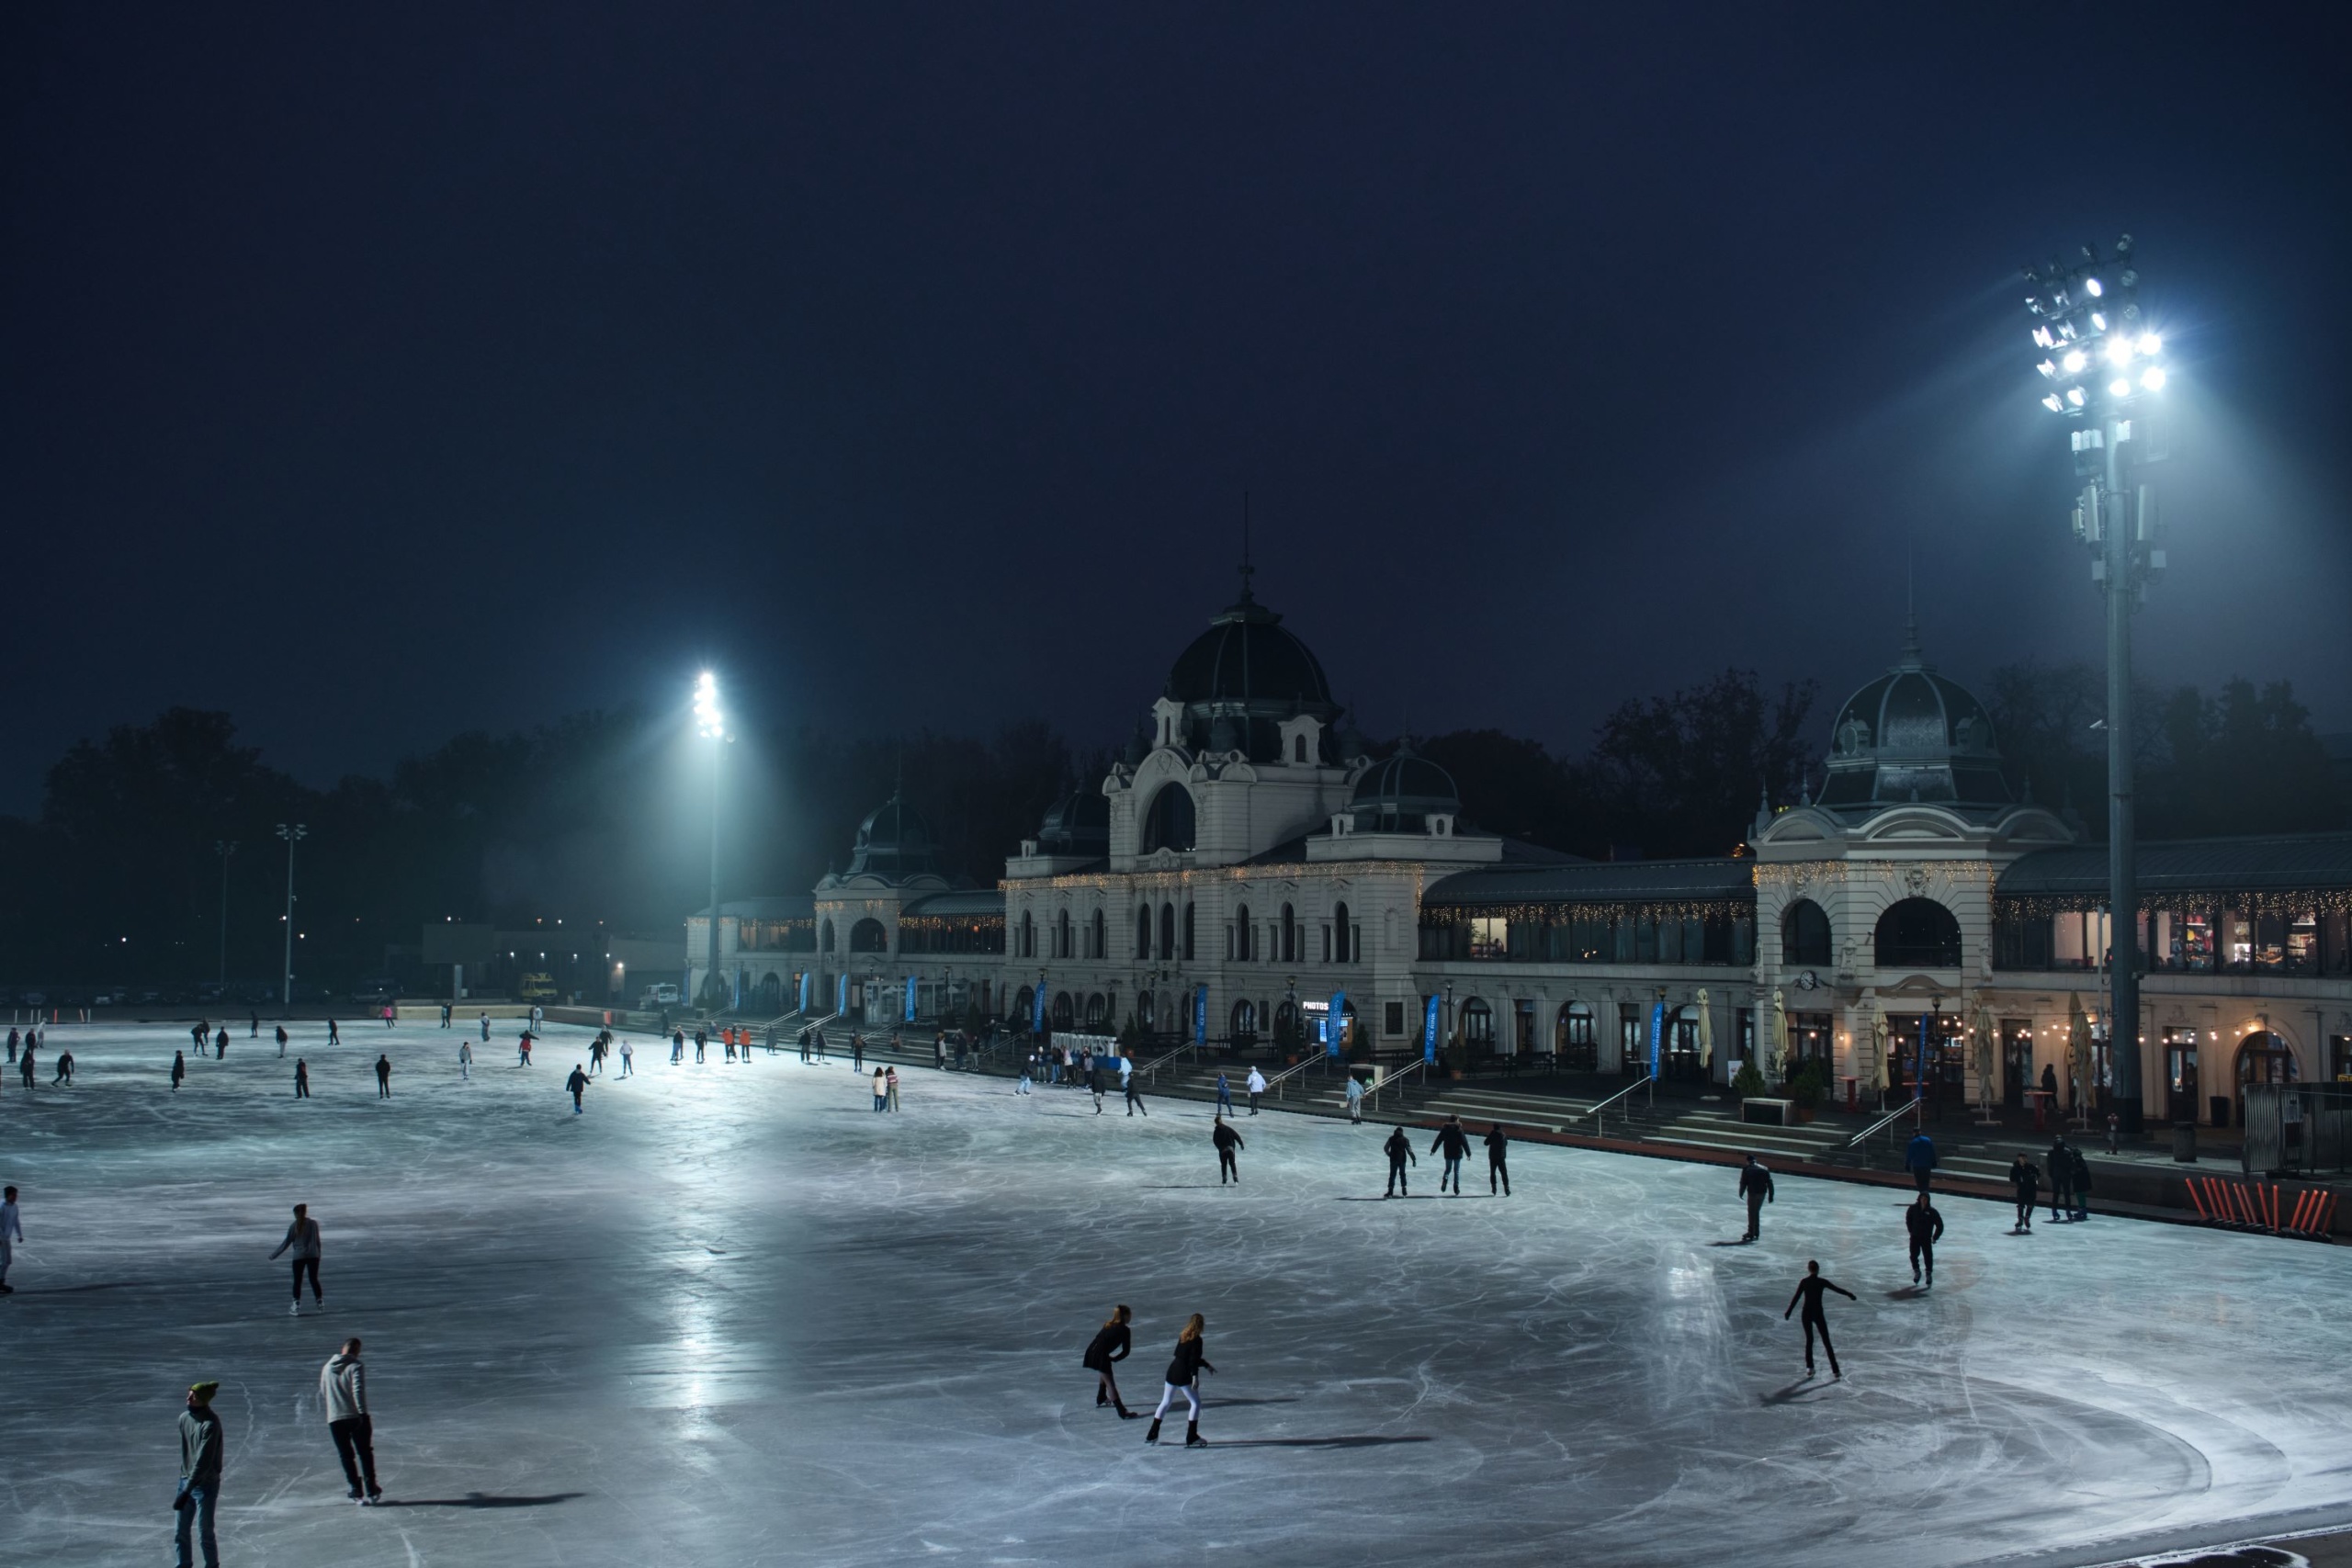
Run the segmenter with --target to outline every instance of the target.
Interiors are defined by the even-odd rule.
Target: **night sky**
[[[43,771],[72,740],[179,704],[230,709],[272,761],[317,784],[446,739],[627,701],[678,708],[706,659],[758,721],[876,733],[1045,716],[1087,744],[1121,739],[1181,648],[1234,592],[1244,491],[1252,496],[1259,592],[1306,638],[1372,734],[1493,724],[1576,751],[1608,707],[1738,664],[1845,693],[1894,657],[1912,556],[1929,657],[1965,682],[2010,659],[2098,657],[2099,605],[2068,528],[2064,423],[2038,407],[2018,264],[2129,229],[2172,360],[2171,574],[2138,623],[2147,673],[2165,682],[2290,676],[2324,729],[2352,728],[2352,526],[2347,526],[2347,39],[2326,6],[977,6],[612,5],[8,8],[0,21],[0,509],[6,542],[0,810],[37,809]]]

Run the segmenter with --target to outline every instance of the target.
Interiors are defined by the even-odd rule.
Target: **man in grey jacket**
[[[377,1481],[372,1446],[372,1424],[365,1390],[365,1372],[360,1359],[361,1340],[355,1337],[345,1341],[340,1351],[325,1363],[320,1374],[321,1395],[332,1436],[347,1481],[349,1497],[362,1506],[375,1506],[383,1495]]]
[[[300,1292],[304,1275],[307,1271],[316,1304],[322,1308],[323,1297],[318,1271],[322,1249],[322,1233],[318,1223],[307,1215],[307,1204],[293,1205],[293,1219],[280,1246],[268,1256],[273,1260],[290,1250],[292,1254],[292,1297],[291,1313],[299,1314]]]
[[[182,1454],[180,1483],[173,1506],[177,1519],[175,1537],[177,1568],[194,1568],[191,1533],[200,1541],[205,1568],[219,1568],[220,1560],[215,1531],[215,1514],[225,1445],[221,1422],[209,1404],[220,1383],[209,1380],[190,1385],[178,1427]]]

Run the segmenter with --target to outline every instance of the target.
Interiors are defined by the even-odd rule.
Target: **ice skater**
[[[1499,1122],[1492,1122],[1482,1141],[1487,1150],[1489,1174],[1490,1196],[1495,1194],[1497,1181],[1500,1183],[1501,1196],[1510,1196],[1510,1178],[1507,1164],[1508,1135]]]
[[[215,1529],[215,1518],[225,1445],[221,1422],[209,1404],[220,1385],[216,1380],[192,1383],[186,1396],[186,1408],[177,1423],[181,1451],[180,1480],[173,1508],[176,1517],[175,1541],[177,1568],[194,1568],[191,1534],[200,1542],[205,1568],[219,1568],[220,1560]]]
[[[1351,1124],[1360,1124],[1362,1121],[1363,1084],[1351,1073],[1345,1081],[1344,1100],[1349,1120]]]
[[[624,1035],[619,1043],[619,1053],[621,1064],[620,1077],[625,1077],[633,1076],[633,1054],[631,1042]]]
[[[1259,1114],[1261,1098],[1267,1089],[1267,1082],[1259,1067],[1253,1064],[1247,1078],[1246,1087],[1249,1101],[1249,1114],[1252,1116]]]
[[[1450,1180],[1454,1195],[1460,1195],[1460,1168],[1468,1149],[1468,1139],[1460,1123],[1458,1115],[1453,1115],[1438,1131],[1431,1146],[1432,1154],[1442,1153],[1443,1160],[1441,1178],[1441,1194],[1445,1191]]]
[[[2068,1145],[2071,1179],[2070,1189],[2073,1198],[2073,1220],[2078,1223],[2089,1218],[2087,1203],[2091,1187],[2091,1171],[2080,1146]]]
[[[276,1026],[275,1032],[279,1060],[284,1058],[288,1043],[288,1035],[282,1024]]]
[[[1417,1166],[1418,1160],[1404,1129],[1400,1126],[1394,1129],[1384,1145],[1388,1159],[1388,1182],[1383,1198],[1403,1195],[1409,1196],[1407,1165],[1408,1160]]]
[[[2048,1154],[2047,1166],[2050,1187],[2051,1219],[2053,1223],[2071,1218],[2073,1162],[2071,1150],[2063,1134],[2054,1135]]]
[[[1773,1180],[1770,1172],[1754,1154],[1750,1153],[1741,1173],[1737,1190],[1746,1202],[1747,1221],[1743,1241],[1751,1243],[1758,1239],[1760,1233],[1760,1214],[1764,1205],[1774,1201]]]
[[[339,1031],[335,1020],[331,1019],[327,1021],[329,1039],[331,1044],[340,1044]]]
[[[2016,1221],[2011,1234],[2030,1234],[2040,1184],[2040,1171],[2019,1152],[2007,1173],[2016,1201]]]
[[[311,1098],[306,1059],[298,1057],[295,1064],[294,1094],[297,1099]]]
[[[258,1039],[258,1015],[256,1010],[250,1014],[249,1039]]]
[[[380,1054],[374,1069],[379,1087],[379,1099],[390,1099],[390,1083],[392,1069],[387,1055]]]
[[[1815,1371],[1813,1344],[1817,1330],[1834,1378],[1842,1379],[1842,1373],[1831,1340],[1823,1308],[1824,1292],[1832,1292],[1856,1301],[1854,1295],[1821,1275],[1819,1262],[1809,1260],[1807,1276],[1800,1280],[1783,1316],[1785,1321],[1803,1303],[1801,1322],[1805,1340],[1805,1364],[1808,1374]]]
[[[6,1276],[13,1260],[13,1245],[21,1245],[24,1239],[21,1227],[17,1189],[13,1185],[0,1190],[0,1294],[14,1293],[14,1288],[6,1283]]]
[[[1148,1110],[1145,1106],[1138,1089],[1132,1075],[1127,1075],[1122,1079],[1127,1113],[1130,1117],[1140,1111],[1148,1118]],[[1096,1067],[1095,1072],[1100,1073],[1106,1069]]]
[[[169,1074],[171,1088],[175,1093],[187,1076],[187,1070],[184,1053],[175,1050],[175,1056]]]
[[[590,1043],[588,1068],[590,1076],[601,1076],[603,1065],[608,1047],[606,1034],[601,1032]]]
[[[705,1028],[699,1027],[695,1032],[694,1041],[695,1050],[694,1058],[695,1065],[703,1065],[706,1060],[707,1032]]]
[[[291,1314],[299,1314],[300,1292],[306,1271],[316,1304],[322,1309],[323,1296],[318,1270],[322,1253],[322,1235],[319,1224],[307,1213],[307,1204],[299,1203],[293,1206],[293,1220],[278,1247],[269,1255],[271,1261],[290,1251],[292,1255],[292,1296]]]
[[[1122,1419],[1134,1418],[1138,1415],[1125,1406],[1115,1382],[1114,1364],[1125,1359],[1132,1351],[1131,1314],[1128,1305],[1119,1304],[1091,1339],[1082,1358],[1082,1366],[1098,1373],[1096,1407],[1112,1406]]]
[[[893,1065],[885,1071],[887,1110],[894,1113],[899,1111],[899,1077]]]
[[[458,1053],[461,1080],[469,1080],[469,1071],[472,1059],[470,1042],[461,1039]]]
[[[74,1069],[74,1059],[70,1049],[61,1049],[57,1058],[55,1073],[52,1078],[52,1088],[62,1084],[71,1087]]]
[[[1197,1389],[1199,1373],[1217,1371],[1205,1358],[1204,1316],[1196,1312],[1184,1324],[1165,1377],[1163,1393],[1146,1435],[1147,1444],[1158,1443],[1163,1419],[1170,1404],[1181,1393],[1188,1404],[1186,1448],[1208,1446],[1199,1434],[1201,1404]]]
[[[1220,1174],[1220,1186],[1227,1185],[1228,1175],[1233,1185],[1239,1183],[1236,1154],[1244,1145],[1238,1134],[1224,1120],[1222,1111],[1214,1113],[1213,1140],[1217,1152]]]
[[[1031,1095],[1035,1067],[1036,1057],[1034,1052],[1023,1059],[1020,1072],[1013,1093],[1022,1096]]]
[[[683,1029],[679,1028],[673,1031],[673,1047],[670,1058],[671,1065],[680,1065],[684,1061],[684,1040]]]
[[[1220,1069],[1216,1081],[1216,1101],[1218,1115],[1232,1115],[1234,1111],[1227,1074]]]
[[[347,1481],[349,1499],[364,1506],[379,1505],[383,1495],[378,1483],[372,1444],[372,1416],[367,1403],[361,1339],[353,1337],[323,1364],[320,1375],[320,1392],[330,1432]]]
[[[491,1024],[487,1010],[481,1010],[479,1015],[479,1026],[481,1043],[488,1044],[491,1040]]]
[[[865,1043],[861,1032],[853,1031],[851,1038],[852,1064],[853,1071],[864,1073]]]
[[[1921,1192],[1905,1213],[1909,1260],[1915,1283],[1923,1283],[1931,1289],[1934,1263],[1934,1243],[1941,1237],[1944,1228],[1943,1216],[1933,1207],[1930,1194]]]
[[[531,1032],[526,1028],[519,1033],[517,1041],[518,1066],[525,1067],[531,1066],[531,1053],[533,1043]]]
[[[18,1061],[23,1089],[29,1091],[36,1088],[36,1042],[28,1033]]]
[[[215,1060],[225,1061],[225,1053],[230,1041],[230,1036],[224,1023],[218,1031],[215,1041]]]
[[[588,1077],[578,1063],[566,1080],[565,1086],[573,1100],[575,1115],[582,1114],[582,1096],[589,1082]]]
[[[1913,1176],[1917,1192],[1924,1194],[1929,1191],[1932,1175],[1939,1163],[1936,1147],[1932,1140],[1922,1128],[1906,1145],[1905,1164]]]
[[[873,1071],[871,1088],[873,1098],[873,1110],[879,1114],[887,1111],[887,1087],[884,1069],[878,1066]]]

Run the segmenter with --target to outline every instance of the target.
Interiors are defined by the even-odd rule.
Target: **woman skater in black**
[[[1098,1372],[1097,1408],[1107,1404],[1114,1408],[1121,1418],[1133,1418],[1138,1414],[1125,1407],[1116,1386],[1114,1365],[1131,1354],[1130,1308],[1120,1303],[1098,1331],[1085,1351],[1082,1365]]]
[[[1823,1308],[1824,1292],[1830,1291],[1855,1301],[1853,1293],[1835,1285],[1820,1273],[1818,1261],[1808,1261],[1808,1275],[1799,1282],[1788,1308],[1784,1310],[1784,1320],[1803,1303],[1801,1321],[1805,1339],[1805,1362],[1808,1374],[1815,1371],[1813,1350],[1814,1338],[1817,1330],[1834,1378],[1843,1378],[1829,1335]]]
[[[1196,1313],[1185,1322],[1166,1374],[1163,1393],[1147,1433],[1147,1443],[1158,1443],[1162,1421],[1170,1404],[1181,1393],[1188,1404],[1186,1448],[1208,1446],[1198,1431],[1201,1406],[1196,1386],[1199,1372],[1216,1371],[1204,1358],[1204,1316]]]

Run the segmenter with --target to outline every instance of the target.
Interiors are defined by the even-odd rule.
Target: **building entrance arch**
[[[2300,1077],[2295,1057],[2284,1039],[2274,1032],[2258,1030],[2243,1038],[2235,1055],[2234,1071],[2239,1126],[2245,1126],[2245,1088],[2251,1084],[2285,1084],[2296,1082]]]
[[[1230,1016],[1230,1036],[1233,1045],[1238,1049],[1245,1049],[1255,1044],[1259,1027],[1258,1010],[1253,1002],[1244,999],[1234,1002]]]

